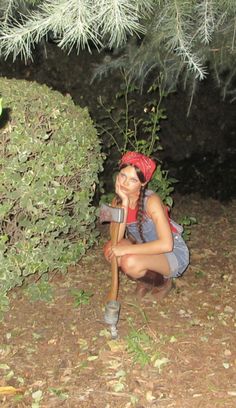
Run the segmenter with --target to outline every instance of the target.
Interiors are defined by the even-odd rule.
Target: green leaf
[[[38,390],[32,393],[32,398],[36,401],[34,402],[39,402],[42,398],[43,394],[42,390]]]
[[[94,361],[98,359],[98,356],[97,355],[94,355],[90,356],[86,359],[89,361]]]
[[[93,293],[84,291],[83,289],[77,290],[78,289],[73,289],[70,291],[75,300],[74,302],[74,306],[76,307],[80,307],[78,306],[89,304],[90,300],[90,299],[93,295]]]
[[[0,369],[5,370],[9,370],[10,368],[8,365],[3,363],[4,364],[0,364]]]
[[[154,362],[154,367],[157,367],[160,373],[162,366],[163,366],[167,364],[170,360],[167,358],[164,357],[160,359],[156,359]]]
[[[120,392],[124,390],[125,386],[123,383],[119,382],[117,383],[115,383],[113,387],[114,391],[116,392]]]
[[[49,392],[50,392],[55,395],[61,400],[66,400],[68,398],[69,394],[63,390],[64,389],[51,387],[49,388]]]

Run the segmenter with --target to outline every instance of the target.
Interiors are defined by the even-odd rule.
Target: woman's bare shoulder
[[[147,213],[151,215],[153,212],[162,211],[163,211],[165,207],[162,200],[161,199],[157,193],[154,193],[147,197],[147,203],[146,207],[147,209]]]
[[[147,203],[148,205],[157,204],[163,205],[163,203],[160,197],[157,193],[153,192],[152,191],[152,195],[151,193],[147,198]]]

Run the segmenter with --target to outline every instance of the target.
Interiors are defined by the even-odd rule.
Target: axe
[[[111,263],[111,286],[110,291],[107,297],[107,303],[105,307],[105,322],[111,326],[111,333],[113,339],[117,337],[116,323],[117,324],[119,318],[120,304],[117,300],[118,294],[119,279],[118,274],[118,266],[116,257],[113,257]],[[111,222],[110,232],[111,236],[111,241],[112,245],[116,245],[118,240],[119,228],[119,224],[123,222],[124,218],[124,208],[114,207],[104,204],[102,204],[100,208],[100,222]]]

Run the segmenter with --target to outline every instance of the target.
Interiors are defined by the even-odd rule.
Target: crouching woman
[[[111,261],[112,257],[117,257],[118,264],[121,270],[130,278],[137,281],[136,295],[141,298],[148,294],[153,298],[157,300],[163,299],[169,292],[173,285],[173,279],[182,275],[189,263],[189,251],[181,235],[182,227],[169,218],[168,210],[158,195],[152,191],[147,189],[147,184],[150,180],[156,168],[156,163],[150,158],[140,153],[134,152],[126,152],[120,160],[118,177],[116,179],[115,188],[116,196],[113,202],[113,206],[121,206],[124,210],[124,222],[120,225],[117,245],[112,245],[109,240],[104,247],[104,254],[107,260]]]

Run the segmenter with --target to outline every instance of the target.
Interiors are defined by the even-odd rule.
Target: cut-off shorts
[[[166,257],[168,261],[170,268],[170,272],[171,270],[169,277],[176,278],[181,276],[184,272],[189,264],[189,251],[181,235],[177,233],[173,233],[173,242],[174,246],[172,251],[164,254]]]
[[[173,250],[164,254],[168,261],[170,269],[170,275],[166,277],[174,278],[179,277],[183,274],[187,267],[189,263],[189,251],[187,245],[182,237],[183,227],[171,219],[170,218],[170,222],[177,232],[172,232],[173,240]],[[150,218],[146,218],[143,224],[143,233],[145,241],[148,242],[158,239],[158,236],[154,224]],[[127,226],[128,238],[132,237],[131,241],[141,243],[142,241],[139,234],[136,223],[132,223]]]

